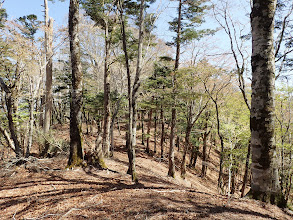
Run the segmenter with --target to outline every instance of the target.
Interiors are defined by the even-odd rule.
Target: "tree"
[[[250,118],[251,138],[252,160],[252,165],[251,170],[252,174],[251,189],[248,195],[254,199],[265,201],[283,207],[286,205],[284,198],[280,189],[279,178],[276,161],[275,151],[276,147],[274,137],[275,112],[274,97],[275,70],[274,47],[274,17],[276,6],[276,0],[269,0],[265,1],[257,0],[253,0],[253,5],[251,15],[252,39],[252,54],[251,58],[252,74],[252,89],[251,112]]]
[[[104,59],[104,108],[103,131],[103,139],[102,143],[103,149],[103,154],[107,157],[109,156],[110,144],[110,125],[111,119],[110,104],[110,57],[111,51],[113,44],[113,39],[115,35],[115,31],[117,27],[117,2],[112,0],[105,1],[97,0],[85,0],[81,2],[87,13],[91,18],[92,20],[96,22],[96,25],[102,28],[104,32],[105,43],[104,44],[105,49],[104,50],[105,54]]]
[[[244,42],[251,37],[250,34],[246,35],[242,35],[242,30],[246,28],[242,27],[238,27],[237,23],[230,13],[228,5],[228,2],[224,1],[223,4],[218,4],[218,11],[214,6],[214,16],[218,23],[224,31],[228,37],[230,45],[230,50],[232,54],[235,65],[235,72],[238,78],[238,86],[241,92],[244,101],[246,105],[248,110],[250,111],[250,106],[249,99],[250,97],[247,92],[245,78],[245,72],[249,69],[247,68],[248,62],[248,55],[246,55],[246,51]],[[247,185],[249,170],[251,147],[250,143],[248,143],[247,150],[246,158],[245,169],[243,177],[243,182],[241,192],[241,197],[243,197],[246,186]]]
[[[185,141],[183,149],[183,155],[181,165],[181,177],[185,180],[186,172],[186,157],[191,145],[191,141],[190,140],[192,135],[192,131],[195,124],[198,120],[203,112],[206,108],[210,100],[205,98],[206,94],[203,92],[203,88],[200,84],[199,75],[203,75],[206,68],[209,68],[203,63],[198,63],[197,67],[182,68],[177,71],[177,96],[181,101],[180,105],[183,106],[184,116]]]
[[[178,0],[178,16],[173,21],[169,23],[170,25],[170,30],[176,32],[176,37],[174,38],[174,42],[168,44],[176,46],[176,52],[174,68],[173,81],[173,98],[175,101],[176,88],[175,89],[176,81],[176,72],[179,68],[181,44],[188,42],[194,39],[198,39],[202,37],[206,33],[210,31],[204,30],[199,31],[194,28],[199,25],[203,22],[203,15],[208,7],[206,5],[202,5],[207,1],[205,0],[198,0],[194,1]],[[176,104],[176,100],[173,105],[172,109],[171,130],[170,137],[169,160],[169,166],[168,175],[174,177],[175,177],[174,147],[175,145],[176,114],[176,110],[175,106]]]
[[[52,46],[53,38],[53,19],[49,17],[48,11],[49,11],[48,5],[48,1],[44,0],[45,16],[45,41],[46,63],[46,69],[45,100],[45,104],[44,102],[45,110],[43,125],[44,133],[46,134],[49,132],[50,128],[51,118],[53,105],[52,94],[52,81],[53,59],[53,44]],[[42,152],[41,153],[42,157],[46,155],[49,148],[49,143],[45,139],[45,146]]]
[[[68,164],[71,167],[76,166],[80,166],[82,162],[83,158],[82,141],[82,133],[80,120],[82,103],[82,73],[80,57],[80,45],[78,33],[79,19],[79,0],[70,0],[69,11],[69,28],[70,50],[71,57],[72,79],[71,91],[70,112],[70,152]]]
[[[222,133],[221,129],[220,110],[220,101],[223,96],[224,96],[223,91],[224,90],[228,87],[231,82],[231,75],[223,70],[222,69],[218,69],[211,66],[207,65],[208,73],[204,76],[203,77],[202,82],[204,86],[206,92],[214,104],[216,112],[217,129],[217,133],[220,139],[221,148],[220,155],[219,173],[218,178],[218,188],[221,189],[223,188],[223,172],[224,150],[224,136]],[[217,80],[217,78],[221,78],[221,81]]]

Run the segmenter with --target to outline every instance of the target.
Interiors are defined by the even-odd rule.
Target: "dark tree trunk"
[[[164,156],[164,144],[165,128],[164,115],[164,111],[162,105],[161,107],[160,117],[161,121],[161,143],[160,141],[161,149],[161,157],[163,160]]]
[[[156,153],[157,149],[156,150],[157,144],[157,110],[155,111],[154,126],[154,153]]]
[[[111,145],[110,150],[111,151],[110,156],[113,156],[114,150],[114,131],[115,121],[117,117],[119,110],[122,97],[117,100],[115,110],[113,112],[112,121],[111,119],[110,134],[110,135],[111,142],[110,147]],[[117,122],[118,124],[118,119]]]
[[[209,132],[207,130],[207,120],[205,123],[205,131],[203,135],[203,143],[202,160],[202,164],[201,177],[205,177],[206,176],[207,168],[207,138],[209,134]]]
[[[109,64],[108,64],[110,56],[110,42],[109,35],[108,26],[106,23],[105,28],[105,50],[104,71],[104,113],[103,134],[103,139],[102,144],[103,154],[105,157],[109,157],[110,151],[110,120],[111,116],[110,109],[110,77]]]
[[[12,139],[14,143],[16,156],[19,157],[22,155],[22,150],[18,139],[15,125],[13,117],[13,104],[12,95],[9,91],[7,94],[6,92],[6,100],[7,114],[9,129],[11,136]]]
[[[121,1],[120,10],[120,18],[121,24],[122,38],[122,42],[125,59],[125,63],[127,75],[128,89],[128,127],[126,145],[127,145],[128,153],[129,165],[127,173],[131,175],[132,177],[132,181],[137,182],[138,180],[136,172],[135,163],[135,150],[133,130],[133,121],[134,121],[133,117],[135,113],[134,112],[133,105],[134,107],[132,92],[131,80],[130,69],[129,60],[127,48],[127,42],[125,26],[125,19],[122,6],[122,5]]]
[[[189,148],[190,144],[190,135],[192,127],[190,123],[188,123],[186,128],[185,141],[183,152],[183,156],[181,166],[181,178],[185,179],[186,175],[186,160],[187,152]]]
[[[173,95],[174,103],[172,109],[171,127],[170,138],[169,158],[169,168],[168,175],[172,177],[175,177],[175,166],[174,155],[175,139],[176,119],[176,107],[175,109],[176,103],[176,99],[175,95],[176,91],[176,74],[174,74],[173,79]],[[179,0],[178,13],[178,24],[177,28],[176,45],[176,53],[174,70],[175,72],[178,70],[180,58],[180,49],[181,43],[180,45],[181,39],[181,26],[182,0]]]
[[[180,152],[180,138],[179,134],[176,138],[176,142],[175,146],[177,147],[178,152]]]
[[[153,109],[150,109],[149,112],[148,122],[147,135],[147,143],[146,152],[149,153],[150,151],[150,137],[151,125],[152,117]]]
[[[243,178],[243,184],[241,190],[241,197],[244,197],[246,185],[247,185],[249,170],[249,163],[251,151],[251,145],[249,141],[248,148],[248,149],[246,157],[245,170]]]
[[[169,165],[168,176],[175,178],[175,167],[174,154],[175,138],[175,134],[176,116],[176,110],[174,107],[172,110],[171,131],[170,138],[169,158]]]
[[[13,114],[17,112],[12,112],[15,110],[15,106],[16,104],[14,103],[15,99],[16,93],[11,92],[11,88],[8,88],[3,79],[0,76],[0,85],[3,90],[4,90],[5,94],[5,102],[7,110],[7,113],[8,125],[11,136],[11,138],[13,141],[15,149],[14,150],[16,154],[16,157],[20,157],[22,154],[22,149],[19,141],[17,135],[16,127],[14,122],[13,115]],[[16,70],[18,76],[18,67]],[[16,89],[15,86],[14,89]]]
[[[81,118],[82,96],[82,72],[80,58],[80,47],[78,26],[79,24],[79,0],[70,0],[69,13],[69,28],[70,50],[71,57],[72,77],[71,99],[70,106],[70,153],[68,162],[68,166],[72,167],[77,166],[81,166],[83,158],[82,133],[80,120]]]
[[[219,113],[218,104],[216,99],[212,99],[214,103],[216,108],[216,112],[217,128],[217,132],[220,139],[221,148],[220,155],[219,173],[218,178],[218,188],[221,189],[223,188],[223,171],[224,153],[224,142],[223,137],[220,131],[220,122]]]
[[[145,118],[144,114],[144,110],[142,110],[141,113],[141,126],[142,132],[141,141],[142,145],[146,144],[144,142],[144,135],[145,137],[144,130],[144,116]],[[149,149],[146,148],[146,152],[149,152]]]

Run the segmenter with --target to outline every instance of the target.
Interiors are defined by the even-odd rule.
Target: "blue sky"
[[[9,19],[16,19],[22,16],[26,15],[33,14],[37,15],[39,20],[43,20],[43,8],[44,0],[5,0],[3,6],[7,11]],[[67,25],[68,14],[69,6],[69,0],[65,0],[63,3],[58,0],[54,0],[55,4],[48,0],[49,8],[49,16],[55,20],[55,25]],[[174,13],[170,13],[170,11],[176,12],[175,8],[170,8],[163,10],[163,15],[161,15],[157,25],[160,27],[156,31],[157,35],[162,38],[166,38],[169,40],[171,40],[172,33],[170,33],[167,23],[169,21],[174,17]],[[156,7],[160,6],[160,8],[165,8],[170,6],[170,2],[166,0],[157,0],[155,4],[152,6],[152,10],[156,11]]]
[[[157,28],[154,32],[158,37],[167,41],[171,41],[174,34],[169,31],[168,21],[172,20],[176,15],[176,8],[178,3],[173,1],[165,0],[156,0],[156,3],[149,9],[153,12],[157,12],[157,8],[159,7],[163,10],[156,24]],[[7,11],[9,19],[16,19],[22,16],[32,14],[36,14],[39,20],[43,20],[43,9],[44,0],[5,0],[3,6]],[[55,0],[55,4],[49,1],[49,16],[55,20],[54,25],[55,26],[67,25],[68,14],[69,6],[69,0],[65,0],[64,2],[60,2],[59,0]],[[214,54],[229,51],[229,42],[227,37],[222,31],[218,31],[214,39],[212,44],[216,45],[208,52]],[[238,17],[244,17],[247,12],[243,11],[243,7],[239,7],[238,4],[242,3],[244,7],[245,6],[249,6],[245,0],[237,0],[237,2],[229,1],[232,5],[236,4],[238,7],[234,6],[233,8],[238,10],[231,10],[232,14],[236,14],[236,17],[242,21],[244,20]],[[207,16],[205,25],[203,25],[203,28],[207,28],[216,29],[218,26],[212,16]],[[222,2],[218,0],[213,1],[218,4],[220,2]],[[189,54],[185,54],[186,58],[189,59]],[[205,47],[203,44],[199,47]],[[184,59],[184,56],[181,57]],[[214,51],[214,49],[218,51]]]
[[[44,1],[42,0],[5,0],[3,6],[6,10],[10,19],[15,19],[25,15],[33,14],[37,15],[39,20],[43,20],[43,12],[44,8],[43,7]],[[67,0],[64,2],[60,2],[57,0],[55,0],[55,3],[49,2],[51,1],[48,2],[49,6],[49,13],[50,17],[54,17],[53,18],[58,25],[65,24],[67,23],[67,18],[69,7],[69,0]]]

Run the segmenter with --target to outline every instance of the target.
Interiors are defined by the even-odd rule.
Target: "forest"
[[[289,0],[242,0],[238,2],[226,0],[69,0],[67,15],[68,23],[61,25],[54,24],[54,12],[49,6],[67,0],[45,0],[40,2],[42,17],[32,14],[26,14],[14,19],[5,8],[6,0],[0,0],[0,118],[0,172],[1,178],[0,213],[6,213],[2,219],[105,219],[196,219],[293,219],[293,145],[292,141],[293,125],[291,118],[293,47],[293,2]],[[169,37],[164,32],[167,26]]]

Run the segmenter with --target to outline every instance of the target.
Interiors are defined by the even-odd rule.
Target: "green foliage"
[[[30,14],[30,15],[19,17],[18,20],[19,21],[22,26],[23,24],[24,29],[22,30],[22,34],[28,38],[30,39],[34,39],[34,35],[35,35],[39,27],[41,22],[37,20],[37,16],[33,14]]]
[[[182,1],[181,16],[181,31],[180,29],[181,35],[179,41],[181,43],[187,43],[195,39],[198,40],[206,35],[211,34],[212,34],[216,31],[210,29],[198,30],[197,29],[205,20],[204,21],[204,16],[207,10],[211,8],[207,3],[210,1],[206,0],[184,0]],[[170,28],[169,26],[170,31],[176,32],[177,34],[178,24],[178,17],[174,17],[173,21],[169,22]],[[178,41],[176,36],[172,42],[168,42],[168,45],[172,45],[176,46]]]
[[[154,71],[152,75],[146,80],[143,86],[143,90],[145,91],[147,97],[150,97],[144,101],[145,105],[151,107],[150,104],[157,106],[161,105],[165,106],[170,104],[170,101],[168,97],[170,93],[170,89],[172,88],[172,79],[171,75],[172,71],[172,63],[164,58],[165,59],[161,59],[161,61],[154,64]],[[152,101],[150,100],[155,99]]]
[[[117,7],[118,1],[114,0],[81,0],[82,7],[91,18],[95,23],[96,21],[96,25],[103,29],[105,29],[107,25],[107,27],[109,32],[111,32],[118,21],[117,22],[117,17],[115,14],[116,9],[117,11]]]
[[[0,10],[0,28],[1,30],[4,26],[4,23],[7,18],[8,14],[7,16],[6,9],[2,8]]]

